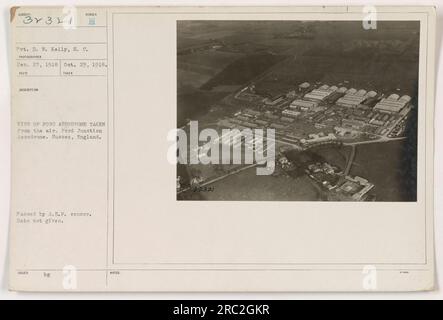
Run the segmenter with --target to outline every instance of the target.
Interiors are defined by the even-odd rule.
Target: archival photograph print
[[[360,21],[187,21],[177,21],[177,200],[254,201],[417,201],[417,143],[419,35],[420,25],[419,21],[380,21],[369,27]]]

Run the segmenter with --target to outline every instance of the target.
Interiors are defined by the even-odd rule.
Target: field
[[[237,60],[226,67],[219,73],[202,86],[202,89],[206,90],[210,90],[214,87],[222,85],[239,85],[244,84],[256,77],[278,62],[284,59],[285,56],[266,54],[256,54],[252,55],[248,55]]]
[[[414,150],[409,150],[407,141],[395,141],[393,142],[368,144],[358,146],[354,163],[351,169],[351,174],[364,177],[376,185],[374,191],[377,196],[377,201],[416,201],[416,155]]]
[[[190,91],[186,93],[179,94],[177,98],[177,102],[178,106],[177,111],[177,126],[180,127],[186,124],[188,120],[195,120],[204,115],[209,111],[211,106],[214,102],[219,100],[223,98],[226,94],[226,92],[214,92],[198,90]]]
[[[380,92],[398,92],[412,96],[416,95],[417,87],[419,36],[417,23],[413,22],[394,23],[390,22],[378,22],[377,31],[371,30],[363,30],[360,22],[352,22],[331,23],[327,22],[319,23],[316,29],[320,31],[318,36],[302,49],[294,47],[292,51],[294,58],[272,72],[262,81],[275,82],[282,84],[298,84],[305,81],[313,83],[319,82],[338,85],[350,86]]]
[[[348,155],[349,155],[349,150],[346,150],[350,147],[341,146],[343,147],[329,146],[327,147],[320,147],[313,149],[310,150],[315,153],[322,158],[326,162],[330,163],[330,164],[338,167],[343,170],[345,167]]]
[[[318,192],[316,187],[312,183],[308,177],[304,176],[295,179],[291,177],[282,175],[278,176],[256,176],[256,168],[252,168],[210,185],[214,187],[214,191],[205,193],[202,197],[206,200],[214,200],[239,201],[243,200],[256,201],[288,201],[292,200],[313,201],[318,200]]]

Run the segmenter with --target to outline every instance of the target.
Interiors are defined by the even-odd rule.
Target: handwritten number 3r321
[[[50,16],[42,17],[36,17],[29,15],[25,16],[24,15],[22,22],[27,25],[32,24],[38,25],[40,24],[53,25],[57,25],[61,24],[70,25],[74,22],[74,18],[72,15],[68,15],[63,17],[54,17]]]

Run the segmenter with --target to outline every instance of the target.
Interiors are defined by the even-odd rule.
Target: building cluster
[[[401,96],[394,94],[387,96],[376,91],[323,84],[312,85],[306,81],[291,89],[285,94],[279,93],[270,98],[264,98],[254,92],[255,85],[251,85],[238,92],[234,97],[238,98],[248,92],[255,96],[253,105],[242,100],[243,110],[224,120],[224,125],[233,128],[276,128],[276,136],[279,140],[297,145],[301,148],[318,144],[354,139],[361,137],[365,139],[376,139],[382,136],[392,138],[403,134],[405,127],[404,119],[411,109],[411,98],[406,95]]]
[[[318,133],[313,133],[308,135],[309,139],[301,139],[300,142],[305,146],[309,145],[325,143],[330,143],[331,141],[335,141],[338,139],[337,138],[334,133],[330,133],[326,135],[322,132]]]
[[[367,92],[367,91],[363,89],[357,90],[353,88],[347,90],[344,86],[342,90],[346,90],[345,95],[337,100],[336,103],[337,105],[345,107],[349,107],[353,108],[358,106],[359,105],[368,98],[372,98],[378,95],[375,91],[373,91]]]
[[[325,188],[329,190],[333,190],[337,185],[340,179],[340,176],[342,173],[338,167],[333,166],[328,163],[324,162],[325,163],[313,163],[308,166],[306,171],[309,177],[321,185]]]
[[[411,97],[407,95],[403,95],[402,97],[398,97],[400,96],[396,94],[392,94],[386,98],[384,98],[374,106],[374,110],[378,110],[381,112],[393,113],[397,113],[401,111],[411,100]]]
[[[309,100],[316,102],[324,101],[333,93],[337,90],[338,90],[338,87],[334,86],[329,86],[325,84],[326,85],[323,85],[318,88],[314,89],[308,93],[304,95],[304,99]]]
[[[273,99],[267,98],[266,97],[263,101],[265,105],[265,106],[272,107],[277,107],[282,104],[285,103],[285,96],[281,95],[282,96],[278,96]]]
[[[286,109],[282,111],[282,115],[285,116],[292,117],[296,118],[297,117],[301,114],[301,112],[296,110],[290,109]]]
[[[300,99],[296,99],[291,103],[289,107],[292,109],[299,109],[302,111],[307,111],[313,108],[318,106],[318,101],[308,101]]]
[[[365,200],[367,196],[369,191],[374,188],[374,184],[363,178],[358,176],[350,177],[352,176],[346,176],[344,182],[335,190],[337,194],[348,199],[356,201],[361,201]]]
[[[362,109],[358,108],[349,110],[341,119],[341,127],[352,130],[365,132],[371,134],[384,135],[391,131],[408,113],[412,108],[409,106],[404,108],[399,113],[385,112],[375,108],[371,109]]]
[[[389,113],[398,113],[411,102],[411,97],[407,95],[400,96],[396,94],[392,94],[385,99],[382,95],[374,91],[367,91],[364,89],[359,89],[333,86],[323,85],[306,92],[302,98],[295,99],[289,106],[290,109],[294,109],[304,112],[309,111],[314,109],[323,103],[331,103],[343,107],[351,108],[362,107],[367,109],[369,106],[374,107],[374,110]],[[299,85],[299,90],[309,88],[310,84],[306,82]]]
[[[276,141],[288,144],[300,150],[306,149],[323,144],[340,144],[351,139],[375,139],[383,135],[391,137],[394,128],[399,127],[399,132],[404,128],[406,116],[411,108],[410,104],[411,98],[405,95],[401,97],[395,93],[388,96],[377,92],[345,87],[331,86],[325,84],[312,86],[307,81],[292,89],[287,94],[276,95],[271,98],[263,98],[252,106],[244,104],[242,110],[220,122],[221,125],[242,130],[246,128],[275,128]],[[324,188],[332,199],[362,201],[367,198],[374,185],[362,177],[345,175],[339,168],[326,163],[316,163],[299,167],[283,156],[278,159],[279,166],[286,171],[303,168],[308,176]],[[222,142],[237,146],[243,142],[226,140]],[[241,95],[249,90],[243,90],[236,95]],[[255,142],[250,147],[254,148]]]
[[[331,192],[332,199],[364,201],[368,195],[369,191],[374,188],[374,184],[370,183],[368,180],[358,176],[350,176],[348,175],[344,176],[342,172],[336,167],[325,162],[323,163],[315,163],[308,166],[306,171],[309,177]]]

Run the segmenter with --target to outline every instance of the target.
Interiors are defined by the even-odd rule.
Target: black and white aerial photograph
[[[188,147],[186,153],[178,150],[177,179],[177,200],[240,201],[357,201],[412,202],[417,201],[417,131],[420,22],[416,21],[378,21],[375,28],[365,28],[361,21],[226,21],[185,20],[177,22],[177,128],[184,133]],[[265,161],[247,161],[247,154],[242,161],[227,161],[222,151],[239,149],[244,153],[268,155]],[[206,159],[224,158],[219,161],[199,161],[203,152]],[[246,131],[253,134],[248,141],[242,133]],[[206,148],[210,136],[213,149]],[[267,170],[266,174],[260,174],[259,167]],[[211,134],[200,135],[207,128]],[[264,132],[264,138],[255,133]]]

